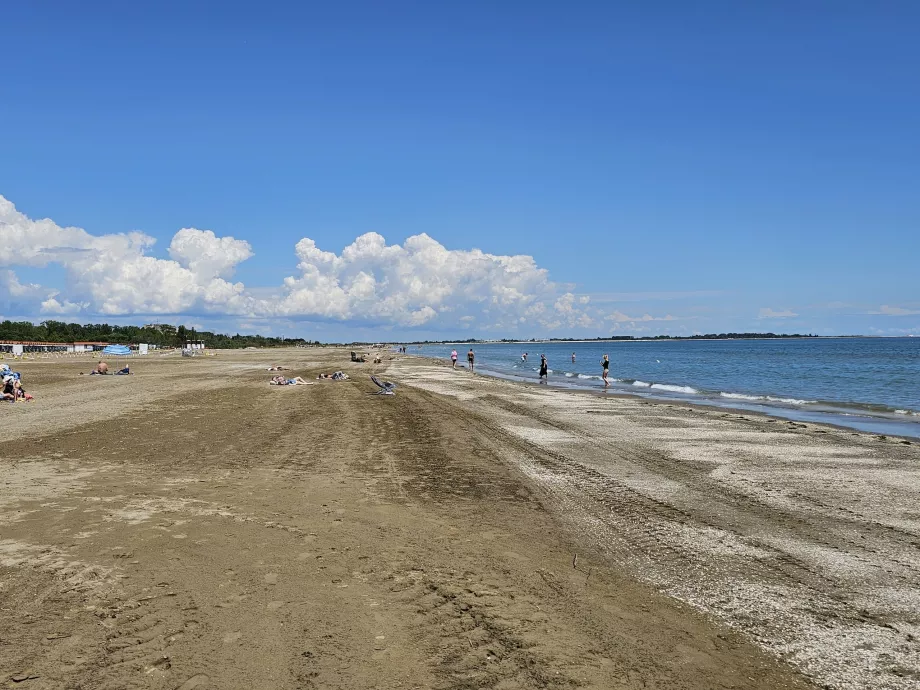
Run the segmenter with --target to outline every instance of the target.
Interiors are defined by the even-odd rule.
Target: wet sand
[[[916,444],[746,415],[535,388],[476,376],[415,358],[353,365],[342,350],[220,352],[215,358],[149,357],[132,364],[133,377],[79,377],[91,361],[25,362],[17,366],[36,402],[0,407],[6,441],[0,465],[0,683],[19,688],[803,688],[910,688],[918,683],[917,604],[920,533],[920,453]],[[267,386],[269,364],[282,364],[309,380],[321,371],[346,370],[352,380],[281,388]],[[399,383],[396,397],[372,396],[374,370]]]

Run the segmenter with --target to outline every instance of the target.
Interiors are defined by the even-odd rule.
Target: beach
[[[915,688],[920,681],[920,444],[909,440],[676,402],[601,395],[471,375],[442,361],[385,354],[383,364],[352,363],[344,349],[220,351],[213,357],[150,356],[131,360],[131,377],[86,377],[93,360],[33,360],[15,364],[35,401],[0,407],[5,442],[0,465],[0,684],[27,688],[653,688]],[[315,385],[272,387],[268,365],[282,365]],[[373,396],[372,372],[398,384],[396,396]],[[318,373],[345,370],[348,381],[315,380]]]

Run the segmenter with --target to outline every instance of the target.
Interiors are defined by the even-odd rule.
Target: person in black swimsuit
[[[607,354],[604,354],[601,363],[603,371],[602,378],[604,382],[605,387],[609,385],[608,376],[609,362],[609,358]]]
[[[474,361],[475,357],[474,352],[471,347],[468,353],[467,352],[467,357],[470,370],[472,373],[474,370]]]
[[[541,355],[541,361],[539,373],[540,381],[544,383],[548,383],[548,363],[545,355]]]

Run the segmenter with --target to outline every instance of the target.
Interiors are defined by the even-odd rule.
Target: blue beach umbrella
[[[125,357],[131,355],[131,350],[128,346],[119,344],[109,344],[102,351],[103,354],[118,357]]]

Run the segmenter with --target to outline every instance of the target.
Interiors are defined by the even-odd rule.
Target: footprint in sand
[[[240,631],[237,631],[226,634],[223,639],[223,642],[227,644],[236,642],[242,637],[242,633]]]
[[[273,585],[277,583],[278,579],[278,575],[274,573],[267,573],[264,577],[265,583]]]
[[[270,611],[275,611],[283,607],[284,602],[280,601],[272,601],[267,604],[267,609]]]

